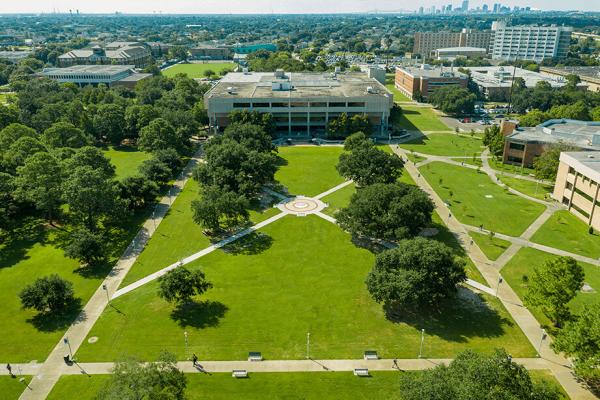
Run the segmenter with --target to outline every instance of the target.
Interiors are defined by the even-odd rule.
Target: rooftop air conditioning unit
[[[227,93],[230,94],[235,94],[235,88],[230,86],[231,87],[227,87]]]

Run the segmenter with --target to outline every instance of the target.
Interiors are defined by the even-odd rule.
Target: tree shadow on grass
[[[32,219],[25,222],[22,226],[9,232],[0,239],[0,269],[13,266],[26,259],[28,250],[37,243],[42,243],[48,238],[48,229],[37,219]]]
[[[225,313],[228,311],[228,307],[222,303],[209,300],[198,302],[195,301],[179,304],[173,309],[170,315],[173,320],[177,322],[180,327],[187,327],[189,326],[201,329],[205,328],[218,326],[220,319],[224,317]]]
[[[82,304],[81,299],[76,298],[63,310],[59,312],[49,312],[39,313],[26,321],[32,324],[38,331],[45,332],[52,332],[65,330],[68,327],[75,321],[82,321],[86,319],[86,316],[82,314]]]
[[[485,301],[482,295],[476,293],[466,288],[459,288],[458,294],[453,298],[448,300],[438,309],[423,309],[413,313],[402,312],[388,308],[385,309],[386,316],[390,321],[398,323],[405,323],[417,329],[424,329],[428,334],[437,336],[446,341],[460,343],[465,343],[471,338],[494,338],[502,336],[505,332],[504,326],[512,326],[513,322],[503,317]]]
[[[95,265],[87,266],[81,266],[75,269],[73,272],[85,278],[90,279],[104,279],[108,275],[114,265],[107,260],[105,260]]]
[[[222,250],[227,253],[235,255],[256,255],[268,250],[272,245],[274,239],[270,236],[261,232],[253,232],[223,247]]]

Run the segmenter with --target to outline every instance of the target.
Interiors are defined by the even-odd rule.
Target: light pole
[[[503,282],[503,278],[500,276],[499,275],[496,291],[496,297],[498,297],[498,293],[500,284]]]
[[[103,290],[105,291],[107,299],[107,303],[110,304],[110,300],[108,292],[107,285],[105,284],[103,284],[102,287]]]
[[[185,355],[186,359],[189,358],[188,355],[188,335],[187,331],[184,331],[185,350]]]
[[[538,347],[537,354],[538,357],[541,357],[541,348],[542,344],[546,338],[547,336],[545,329],[542,329],[542,332],[540,340]]]
[[[310,359],[310,332],[308,332],[307,335],[306,353],[306,359]]]
[[[154,232],[156,229],[156,220],[155,213],[156,209],[154,209],[152,215],[152,219],[154,228]]]
[[[69,351],[70,359],[73,360],[73,356],[72,351],[68,337],[65,336],[63,340],[64,344],[66,344],[68,347]]]
[[[422,329],[421,332],[421,338],[420,349],[419,353],[418,358],[422,358],[422,353],[424,341],[425,329]]]

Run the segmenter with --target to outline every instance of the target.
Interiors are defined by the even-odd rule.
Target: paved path
[[[570,396],[575,399],[594,399],[595,397],[578,383],[569,369],[570,362],[560,355],[554,353],[550,346],[552,340],[549,336],[545,341],[540,341],[542,332],[540,324],[526,307],[522,303],[519,297],[506,282],[498,286],[500,276],[497,266],[488,259],[476,244],[469,245],[471,240],[466,227],[453,217],[446,219],[446,225],[463,247],[490,287],[499,287],[498,296],[504,306],[519,326],[534,348],[538,349],[542,358],[549,361],[555,376]],[[444,216],[451,215],[451,211],[424,178],[423,179],[414,164],[405,163],[406,170],[417,184],[431,197],[439,214]],[[397,146],[392,146],[393,151],[400,156],[406,157],[407,152]]]
[[[352,180],[348,180],[318,195],[313,198],[317,199],[321,199],[345,187],[352,184],[353,182]]]
[[[191,175],[192,170],[199,161],[201,156],[201,149],[191,159],[167,196],[163,197],[157,205],[153,214],[153,218],[147,219],[130,245],[124,252],[104,281],[91,297],[77,318],[67,330],[59,342],[51,352],[43,364],[39,366],[36,374],[29,384],[31,390],[25,390],[19,398],[23,400],[38,399],[45,399],[60,376],[61,369],[64,364],[63,356],[68,352],[63,340],[67,338],[74,354],[80,346],[89,332],[108,304],[107,295],[115,292],[145,246],[154,233],[173,202],[172,196],[178,195]],[[104,284],[107,290],[102,289]]]

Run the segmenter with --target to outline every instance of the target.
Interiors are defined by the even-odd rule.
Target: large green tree
[[[233,140],[243,145],[249,149],[261,152],[270,152],[276,149],[272,142],[271,136],[266,133],[263,127],[259,125],[233,123],[225,129],[224,134],[216,139],[221,138]]]
[[[428,100],[429,102],[442,111],[449,114],[460,115],[467,115],[473,113],[476,99],[475,95],[464,88],[455,86],[448,86],[437,89],[429,95]]]
[[[34,309],[42,313],[49,313],[61,311],[74,301],[74,292],[72,283],[63,279],[57,274],[39,278],[31,284],[27,286],[21,291],[19,295],[23,308],[27,308]]]
[[[373,299],[379,303],[383,303],[388,312],[403,311],[413,311],[421,307],[436,307],[456,293],[458,284],[466,280],[465,265],[464,261],[455,257],[452,249],[443,243],[433,240],[419,237],[401,241],[397,247],[383,252],[377,255],[374,267],[368,275],[366,281],[367,288]]]
[[[527,294],[525,298],[526,302],[530,305],[540,307],[543,312],[557,326],[561,326],[563,322],[570,318],[570,312],[568,304],[577,294],[582,288],[584,281],[584,270],[572,257],[558,257],[547,261],[540,267],[535,268],[530,280]]]
[[[206,278],[203,272],[199,270],[190,270],[183,266],[180,266],[168,272],[158,279],[159,285],[158,295],[162,298],[169,302],[182,303],[189,303],[195,295],[201,295],[213,286]]]
[[[198,224],[214,233],[235,228],[245,224],[249,218],[249,214],[247,210],[249,206],[248,200],[242,195],[229,191],[225,191],[218,187],[212,186],[207,186],[203,188],[200,199],[192,201],[193,220]]]
[[[558,143],[556,144],[546,145],[544,151],[540,156],[535,158],[533,164],[536,178],[554,181],[556,178],[560,161],[560,156],[561,152],[572,151],[575,147],[562,143]]]
[[[376,184],[361,188],[352,196],[349,205],[339,211],[336,215],[337,220],[341,227],[355,235],[360,236],[395,241],[415,236],[424,228],[431,223],[431,219],[434,208],[433,203],[426,193],[416,186],[399,183],[391,184]]]
[[[379,183],[393,183],[402,175],[403,162],[400,158],[393,154],[386,153],[372,145],[370,146],[361,146],[350,152],[345,152],[341,154],[336,168],[341,175],[348,179],[352,179],[357,185],[361,187]]]
[[[93,125],[98,138],[104,138],[114,145],[119,145],[125,136],[125,114],[122,106],[115,104],[102,104],[97,107],[96,112],[93,117]]]
[[[88,266],[93,266],[106,258],[106,238],[100,233],[92,231],[84,227],[81,227],[69,235],[69,242],[65,247],[65,256],[78,260]]]
[[[41,139],[44,144],[50,148],[64,148],[62,147],[78,148],[91,145],[93,141],[92,136],[86,133],[72,124],[67,122],[57,122],[43,132]]]
[[[491,153],[496,156],[502,156],[504,149],[504,137],[502,134],[498,125],[493,125],[493,126],[485,128],[484,133],[483,141],[484,145],[488,147]]]
[[[147,126],[143,127],[140,131],[138,143],[140,149],[151,152],[152,151],[171,148],[180,149],[182,145],[179,140],[172,125],[163,118],[157,118],[150,122]]]

